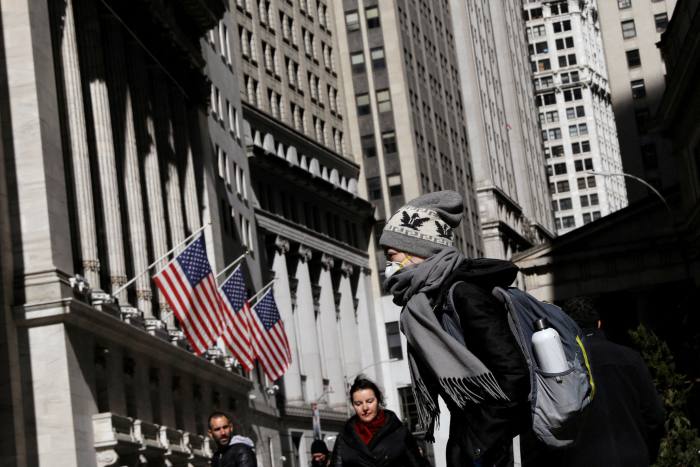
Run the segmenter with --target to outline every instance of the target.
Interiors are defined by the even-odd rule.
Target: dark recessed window
[[[367,28],[369,29],[376,28],[380,26],[380,22],[379,13],[378,7],[373,7],[365,9],[365,15],[367,23]]]
[[[365,73],[365,63],[364,54],[361,50],[360,52],[352,53],[350,54],[352,71],[354,73]]]
[[[375,141],[374,134],[364,135],[361,138],[361,142],[362,150],[364,157],[369,158],[376,157],[377,153]]]
[[[359,30],[360,26],[359,20],[359,16],[357,11],[350,11],[345,13],[346,27],[348,32],[355,31]]]
[[[655,24],[657,33],[658,32],[663,32],[666,30],[668,23],[668,16],[666,12],[654,15]]]
[[[366,94],[360,94],[356,96],[356,101],[358,116],[369,115],[371,111],[370,108],[370,100],[369,95],[365,93]]]
[[[630,8],[631,6],[631,0],[618,0],[618,7],[619,9],[623,9]]]
[[[377,47],[379,48],[374,48],[370,50],[370,55],[373,69],[378,70],[385,69],[386,67],[385,55],[383,47]]]
[[[402,359],[403,355],[401,341],[401,336],[399,328],[399,323],[395,321],[393,322],[385,323],[386,329],[387,341],[389,353],[389,357],[392,359]]]
[[[622,34],[624,39],[636,37],[636,29],[634,20],[627,20],[621,22]]]
[[[644,80],[640,79],[641,80],[635,80],[630,83],[632,92],[633,99],[640,99],[646,97],[646,92]]]
[[[397,152],[396,136],[394,131],[388,131],[382,133],[382,142],[384,150],[385,155],[394,154]]]
[[[381,179],[378,177],[370,177],[372,178],[367,178],[367,182],[368,194],[370,200],[378,200],[382,198]]]
[[[626,56],[629,69],[630,68],[641,66],[641,62],[640,53],[638,49],[632,49],[634,50],[630,50],[626,51]]]

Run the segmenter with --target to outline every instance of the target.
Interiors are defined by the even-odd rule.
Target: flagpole
[[[175,246],[166,253],[152,263],[143,271],[138,274],[130,280],[116,290],[112,292],[112,296],[116,296],[120,292],[125,289],[133,283],[139,278],[146,273],[153,267],[176,250],[178,248],[184,244],[188,243],[193,238],[211,224],[211,221],[201,227],[181,242]]]
[[[217,272],[216,278],[217,280],[225,273],[233,267],[237,266],[249,253],[251,251],[247,250],[245,252],[222,270],[218,273]]]
[[[253,301],[267,291],[274,283],[274,281],[277,279],[273,279],[252,297],[248,300],[249,303],[252,309],[253,305],[254,307]]]

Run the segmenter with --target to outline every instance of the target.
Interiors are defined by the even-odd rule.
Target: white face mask
[[[403,269],[406,264],[410,262],[411,256],[407,256],[400,262],[387,262],[385,269],[385,278],[389,278],[402,269]]]

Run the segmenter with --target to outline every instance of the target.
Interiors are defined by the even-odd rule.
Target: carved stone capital
[[[115,450],[111,449],[97,451],[96,455],[97,467],[108,467],[116,465],[119,461],[119,455]]]
[[[129,279],[125,276],[110,276],[110,281],[113,287],[116,288],[123,286],[128,280]]]
[[[84,260],[83,259],[82,264],[84,271],[88,271],[99,272],[100,270],[100,261],[96,259],[92,259],[94,260]]]
[[[290,251],[290,242],[286,239],[280,236],[276,236],[275,241],[275,246],[279,254],[285,255],[286,254]]]
[[[152,299],[152,291],[149,289],[137,289],[136,292],[136,296],[138,300],[149,301]]]
[[[355,267],[355,266],[345,261],[342,261],[340,269],[344,277],[349,277],[354,273]]]
[[[324,253],[321,258],[321,264],[324,270],[330,270],[334,267],[335,261],[333,257]]]
[[[308,247],[304,245],[300,245],[298,249],[298,253],[300,261],[305,262],[307,262],[311,260],[313,253],[313,251]]]

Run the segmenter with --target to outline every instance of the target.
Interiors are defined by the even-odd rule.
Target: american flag
[[[268,378],[272,381],[278,380],[288,368],[291,362],[291,352],[285,330],[270,288],[252,308],[250,320],[254,349],[264,371]]]
[[[200,235],[163,269],[154,276],[154,281],[163,294],[178,320],[187,339],[197,355],[204,353],[208,348],[212,347],[222,332],[223,303],[217,290],[216,283],[207,255],[204,237]]]
[[[245,281],[242,269],[239,265],[220,287],[225,307],[223,338],[225,344],[232,354],[247,371],[252,371],[255,357],[251,345],[249,321],[250,308],[246,296]]]

